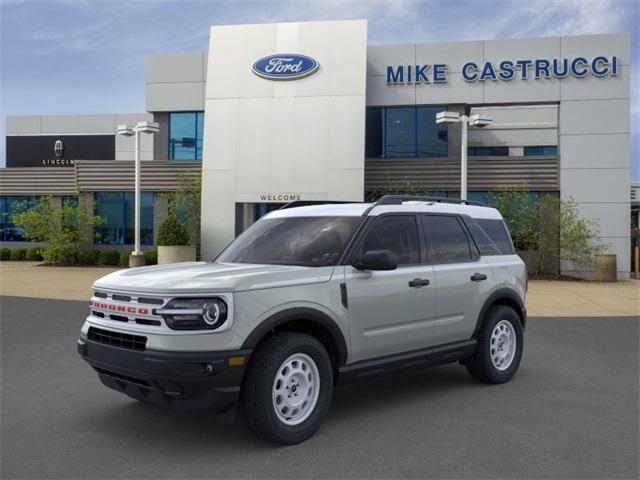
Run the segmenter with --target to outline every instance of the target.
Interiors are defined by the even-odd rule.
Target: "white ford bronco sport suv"
[[[261,437],[283,444],[294,444],[309,438],[319,427],[328,410],[334,386],[400,368],[461,362],[473,377],[488,383],[507,383],[517,371],[522,356],[525,321],[526,268],[516,253],[504,222],[498,210],[470,202],[426,197],[385,196],[374,204],[288,205],[263,217],[231,243],[213,262],[193,262],[120,270],[96,281],[89,313],[77,343],[78,352],[93,367],[104,385],[142,401],[195,411],[212,411],[228,421],[233,419],[238,405],[251,428]]]

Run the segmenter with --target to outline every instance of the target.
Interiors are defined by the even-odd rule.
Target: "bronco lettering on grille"
[[[101,302],[91,300],[91,306],[99,309],[116,312],[131,313],[131,314],[148,315],[149,313],[149,309],[144,307],[138,307],[123,305],[118,305]]]

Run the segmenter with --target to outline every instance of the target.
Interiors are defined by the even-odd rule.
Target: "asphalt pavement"
[[[75,342],[87,308],[86,302],[0,297],[1,369],[1,478],[549,478],[639,478],[639,318],[530,318],[525,336],[525,350],[521,367],[513,382],[493,387],[474,381],[461,366],[455,365],[409,371],[337,388],[329,414],[319,432],[307,442],[293,447],[278,447],[256,439],[243,424],[225,425],[208,418],[185,415],[143,404],[103,387],[94,372],[77,356]]]

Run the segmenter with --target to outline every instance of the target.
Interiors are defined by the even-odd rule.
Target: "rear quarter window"
[[[475,219],[477,223],[486,234],[500,252],[500,254],[506,255],[513,254],[514,250],[512,242],[506,226],[502,220],[492,219]]]

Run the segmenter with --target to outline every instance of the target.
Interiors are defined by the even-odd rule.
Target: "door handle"
[[[418,288],[423,286],[427,286],[430,284],[430,280],[426,279],[424,279],[416,278],[408,282],[409,286],[410,287],[414,287]]]
[[[470,277],[471,281],[477,282],[482,281],[487,279],[487,275],[485,274],[475,273]]]

